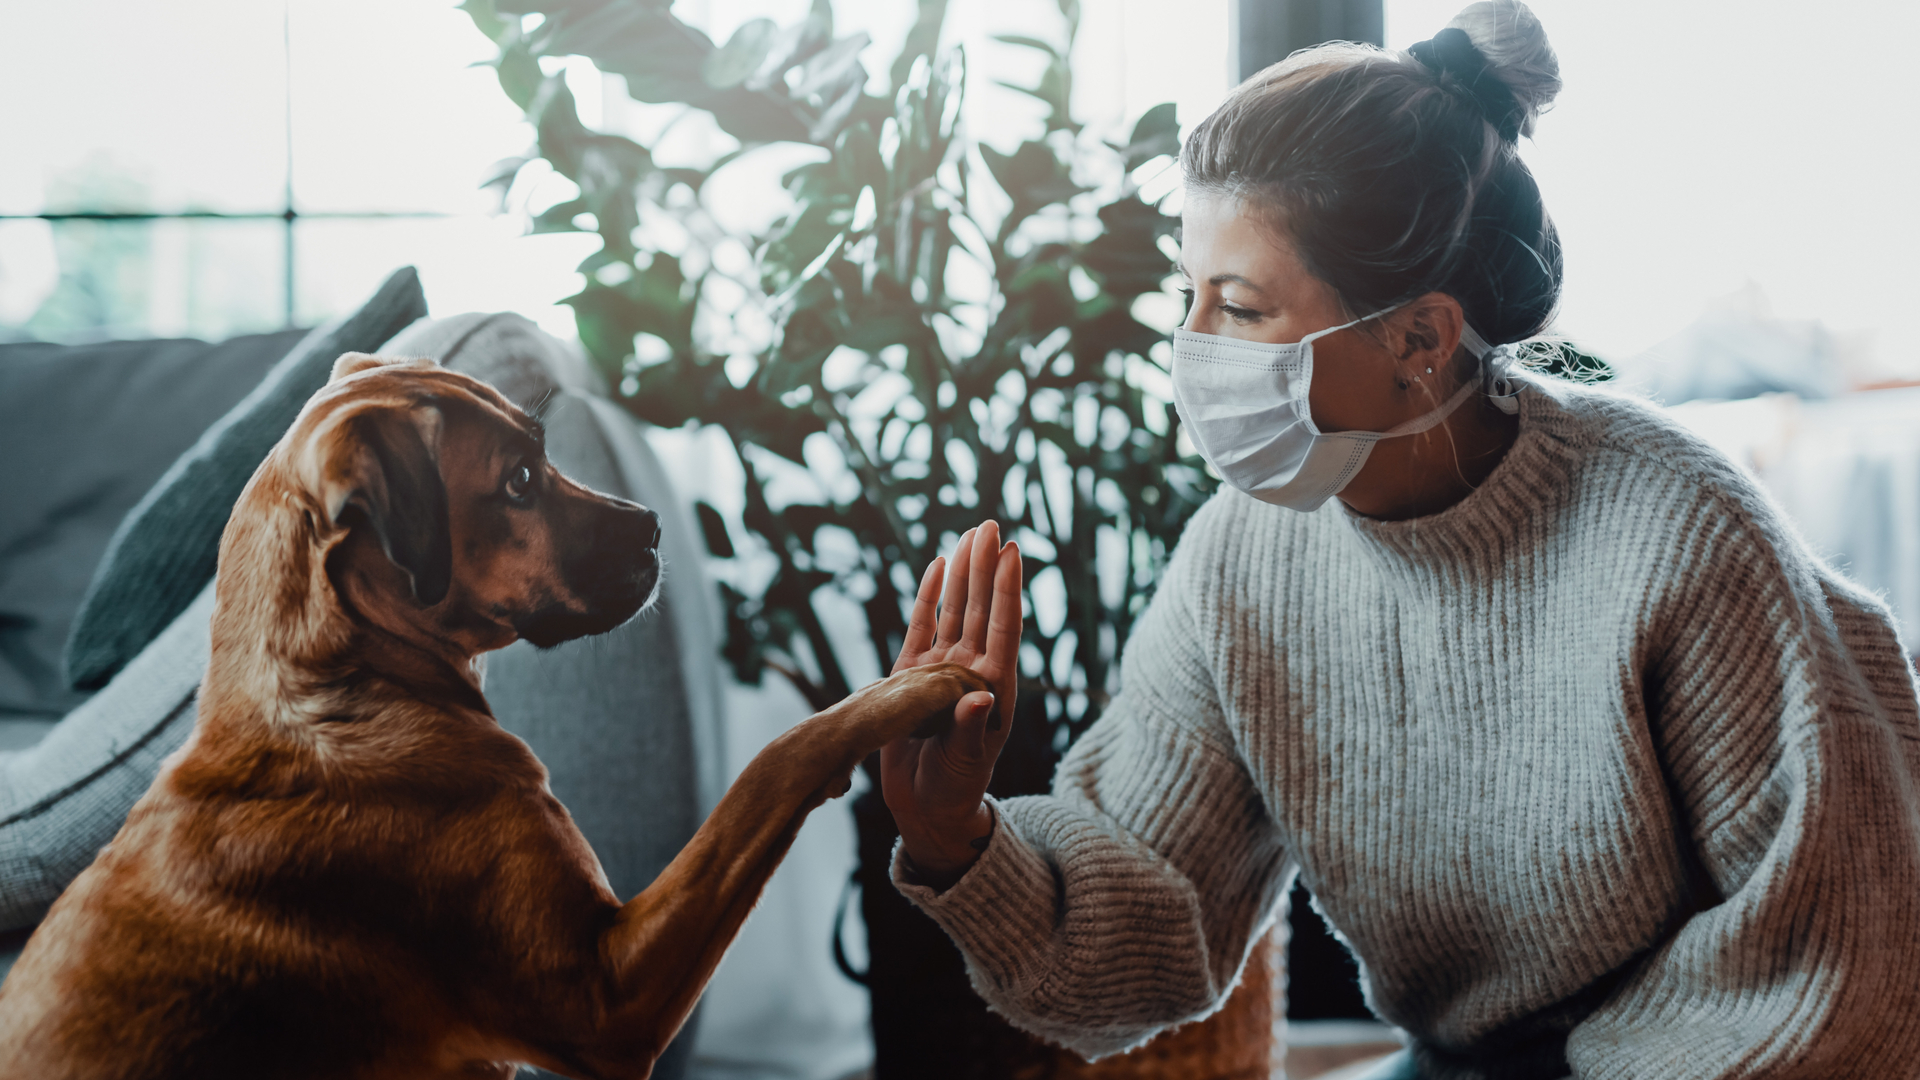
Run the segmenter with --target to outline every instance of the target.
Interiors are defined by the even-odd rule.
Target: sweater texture
[[[999,801],[1000,826],[975,866],[943,894],[911,883],[896,857],[895,882],[962,947],[976,990],[1014,1024],[1092,1057],[1115,1053],[1219,1008],[1296,871],[1361,962],[1371,1007],[1408,1032],[1423,1076],[1454,1078],[1920,1077],[1920,718],[1912,672],[1887,608],[1812,555],[1749,476],[1645,402],[1531,375],[1522,379],[1518,441],[1480,489],[1442,513],[1397,523],[1360,518],[1337,501],[1306,515],[1223,490],[1193,519],[1124,655],[1119,695],[1061,763],[1051,795]]]

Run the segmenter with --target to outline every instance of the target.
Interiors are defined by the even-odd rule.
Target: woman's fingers
[[[895,672],[914,665],[921,654],[934,645],[939,596],[944,577],[945,559],[937,556],[924,572],[910,617],[902,648],[895,665]]]
[[[983,650],[994,670],[1000,672],[1000,683],[995,689],[1000,702],[999,719],[1006,722],[1011,719],[1015,696],[1018,656],[1023,626],[1023,607],[1022,600],[1023,564],[1017,543],[1009,542],[999,552],[993,578],[991,615]],[[997,729],[1004,727],[1003,723],[993,725]]]
[[[970,559],[978,529],[970,529],[962,536],[955,549],[951,562],[955,572],[946,575],[945,588],[940,607],[936,647],[953,645],[961,639],[968,591]]]
[[[987,631],[994,599],[993,582],[1000,549],[998,524],[990,520],[978,527],[974,534],[970,561],[966,564],[956,563],[956,577],[964,572],[968,578],[964,625],[959,644],[977,654],[984,654]]]

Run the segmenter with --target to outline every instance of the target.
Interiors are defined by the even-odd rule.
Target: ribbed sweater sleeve
[[[1920,950],[1920,725],[1911,673],[1885,608],[1806,555],[1756,491],[1736,502],[1715,491],[1745,487],[1736,477],[1702,489],[1670,512],[1691,518],[1679,532],[1696,548],[1681,563],[1692,569],[1653,613],[1658,655],[1648,657],[1644,688],[1650,722],[1699,877],[1695,910],[1568,1039],[1567,1060],[1580,1078],[1910,1076],[1920,1027],[1920,977],[1909,966]]]
[[[952,936],[965,955],[974,987],[991,1006],[1018,1026],[1091,1058],[1127,1050],[1166,1026],[1212,1013],[1236,983],[1254,935],[1276,908],[1287,854],[1228,732],[1188,601],[1194,593],[1184,580],[1187,555],[1179,553],[1129,642],[1122,665],[1123,692],[1074,746],[1056,773],[1053,796],[999,802],[1000,823],[986,852],[957,884],[943,894],[907,882],[896,856],[895,883]]]

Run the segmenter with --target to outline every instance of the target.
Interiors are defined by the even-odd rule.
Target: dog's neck
[[[474,712],[490,715],[490,709],[482,693],[481,682],[484,666],[482,655],[458,655],[425,646],[413,638],[362,620],[356,627],[354,642],[337,662],[360,673],[375,675],[401,688],[415,698],[460,706]]]

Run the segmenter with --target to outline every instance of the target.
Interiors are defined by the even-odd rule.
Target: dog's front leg
[[[947,664],[907,670],[869,687],[791,729],[762,750],[746,768],[690,842],[650,887],[624,906],[601,941],[614,993],[594,1058],[616,1076],[637,1061],[652,1062],[682,1026],[725,951],[811,810],[829,796],[842,793],[858,761],[887,743],[948,718],[963,695],[988,688],[983,678],[958,665]]]

